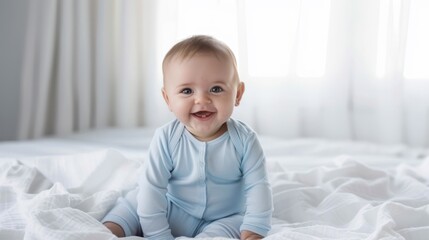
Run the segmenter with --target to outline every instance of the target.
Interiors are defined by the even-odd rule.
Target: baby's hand
[[[243,230],[241,233],[240,240],[258,240],[263,238],[264,237],[260,235],[253,232],[247,230]]]

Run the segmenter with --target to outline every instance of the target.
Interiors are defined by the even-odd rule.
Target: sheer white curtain
[[[427,14],[429,7],[425,0],[207,0],[80,1],[32,1],[23,82],[21,137],[39,136],[49,133],[62,133],[94,127],[115,126],[158,126],[172,118],[160,95],[162,79],[160,67],[163,55],[177,41],[194,34],[210,34],[229,44],[237,56],[241,78],[246,84],[246,92],[241,106],[236,109],[234,116],[252,125],[259,133],[285,137],[310,137],[372,141],[382,143],[401,143],[419,146],[429,146],[429,72],[427,64],[429,60],[429,21]]]
[[[141,19],[142,12],[149,16],[151,12],[145,9],[150,6],[149,2],[132,1],[76,0],[30,0],[29,15],[21,86],[21,110],[19,128],[19,139],[35,138],[51,134],[64,134],[94,128],[102,128],[110,126],[131,127],[142,124],[143,119],[145,84],[142,80],[146,66],[151,66],[144,57],[147,49],[142,40],[146,25]],[[150,36],[146,43],[151,44]]]
[[[197,34],[210,34],[224,41],[232,47],[238,58],[241,77],[248,87],[241,106],[237,109],[235,116],[249,123],[260,133],[288,137],[310,137],[359,140],[393,144],[402,143],[417,146],[429,146],[429,72],[428,68],[429,56],[428,38],[429,20],[426,14],[429,10],[429,4],[423,0],[268,0],[264,1],[252,0],[215,0],[202,2],[195,0],[178,0],[174,1],[158,1],[157,24],[159,44],[158,48],[160,57],[172,43],[187,36]]]

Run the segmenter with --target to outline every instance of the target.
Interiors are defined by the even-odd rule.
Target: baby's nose
[[[195,99],[195,103],[198,104],[207,104],[211,103],[211,101],[210,97],[206,94],[198,94]]]

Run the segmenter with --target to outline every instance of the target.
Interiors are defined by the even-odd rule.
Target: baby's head
[[[226,131],[226,122],[230,117],[233,111],[234,106],[238,106],[244,91],[244,85],[239,79],[236,60],[234,55],[230,48],[225,44],[211,37],[198,35],[188,38],[174,45],[166,55],[163,62],[163,77],[164,85],[162,91],[165,100],[170,109],[176,116],[196,138],[206,141],[216,138]]]
[[[212,55],[217,58],[221,61],[226,61],[230,63],[233,70],[234,75],[234,79],[238,84],[240,81],[237,68],[237,64],[235,56],[230,48],[224,43],[212,37],[204,35],[197,35],[183,40],[174,45],[167,53],[164,58],[162,65],[164,81],[164,85],[166,78],[166,70],[169,63],[174,60],[179,61],[184,61],[191,58],[197,54],[205,54]]]

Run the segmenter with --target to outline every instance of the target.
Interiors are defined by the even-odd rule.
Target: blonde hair
[[[207,53],[212,54],[220,60],[225,59],[229,60],[233,66],[234,76],[235,81],[240,82],[237,68],[237,64],[235,56],[231,49],[224,43],[210,36],[202,35],[195,35],[179,42],[172,47],[166,54],[162,63],[162,68],[164,79],[165,81],[165,70],[167,65],[172,59],[177,58],[183,60],[185,60],[193,57],[194,55],[202,53]]]

